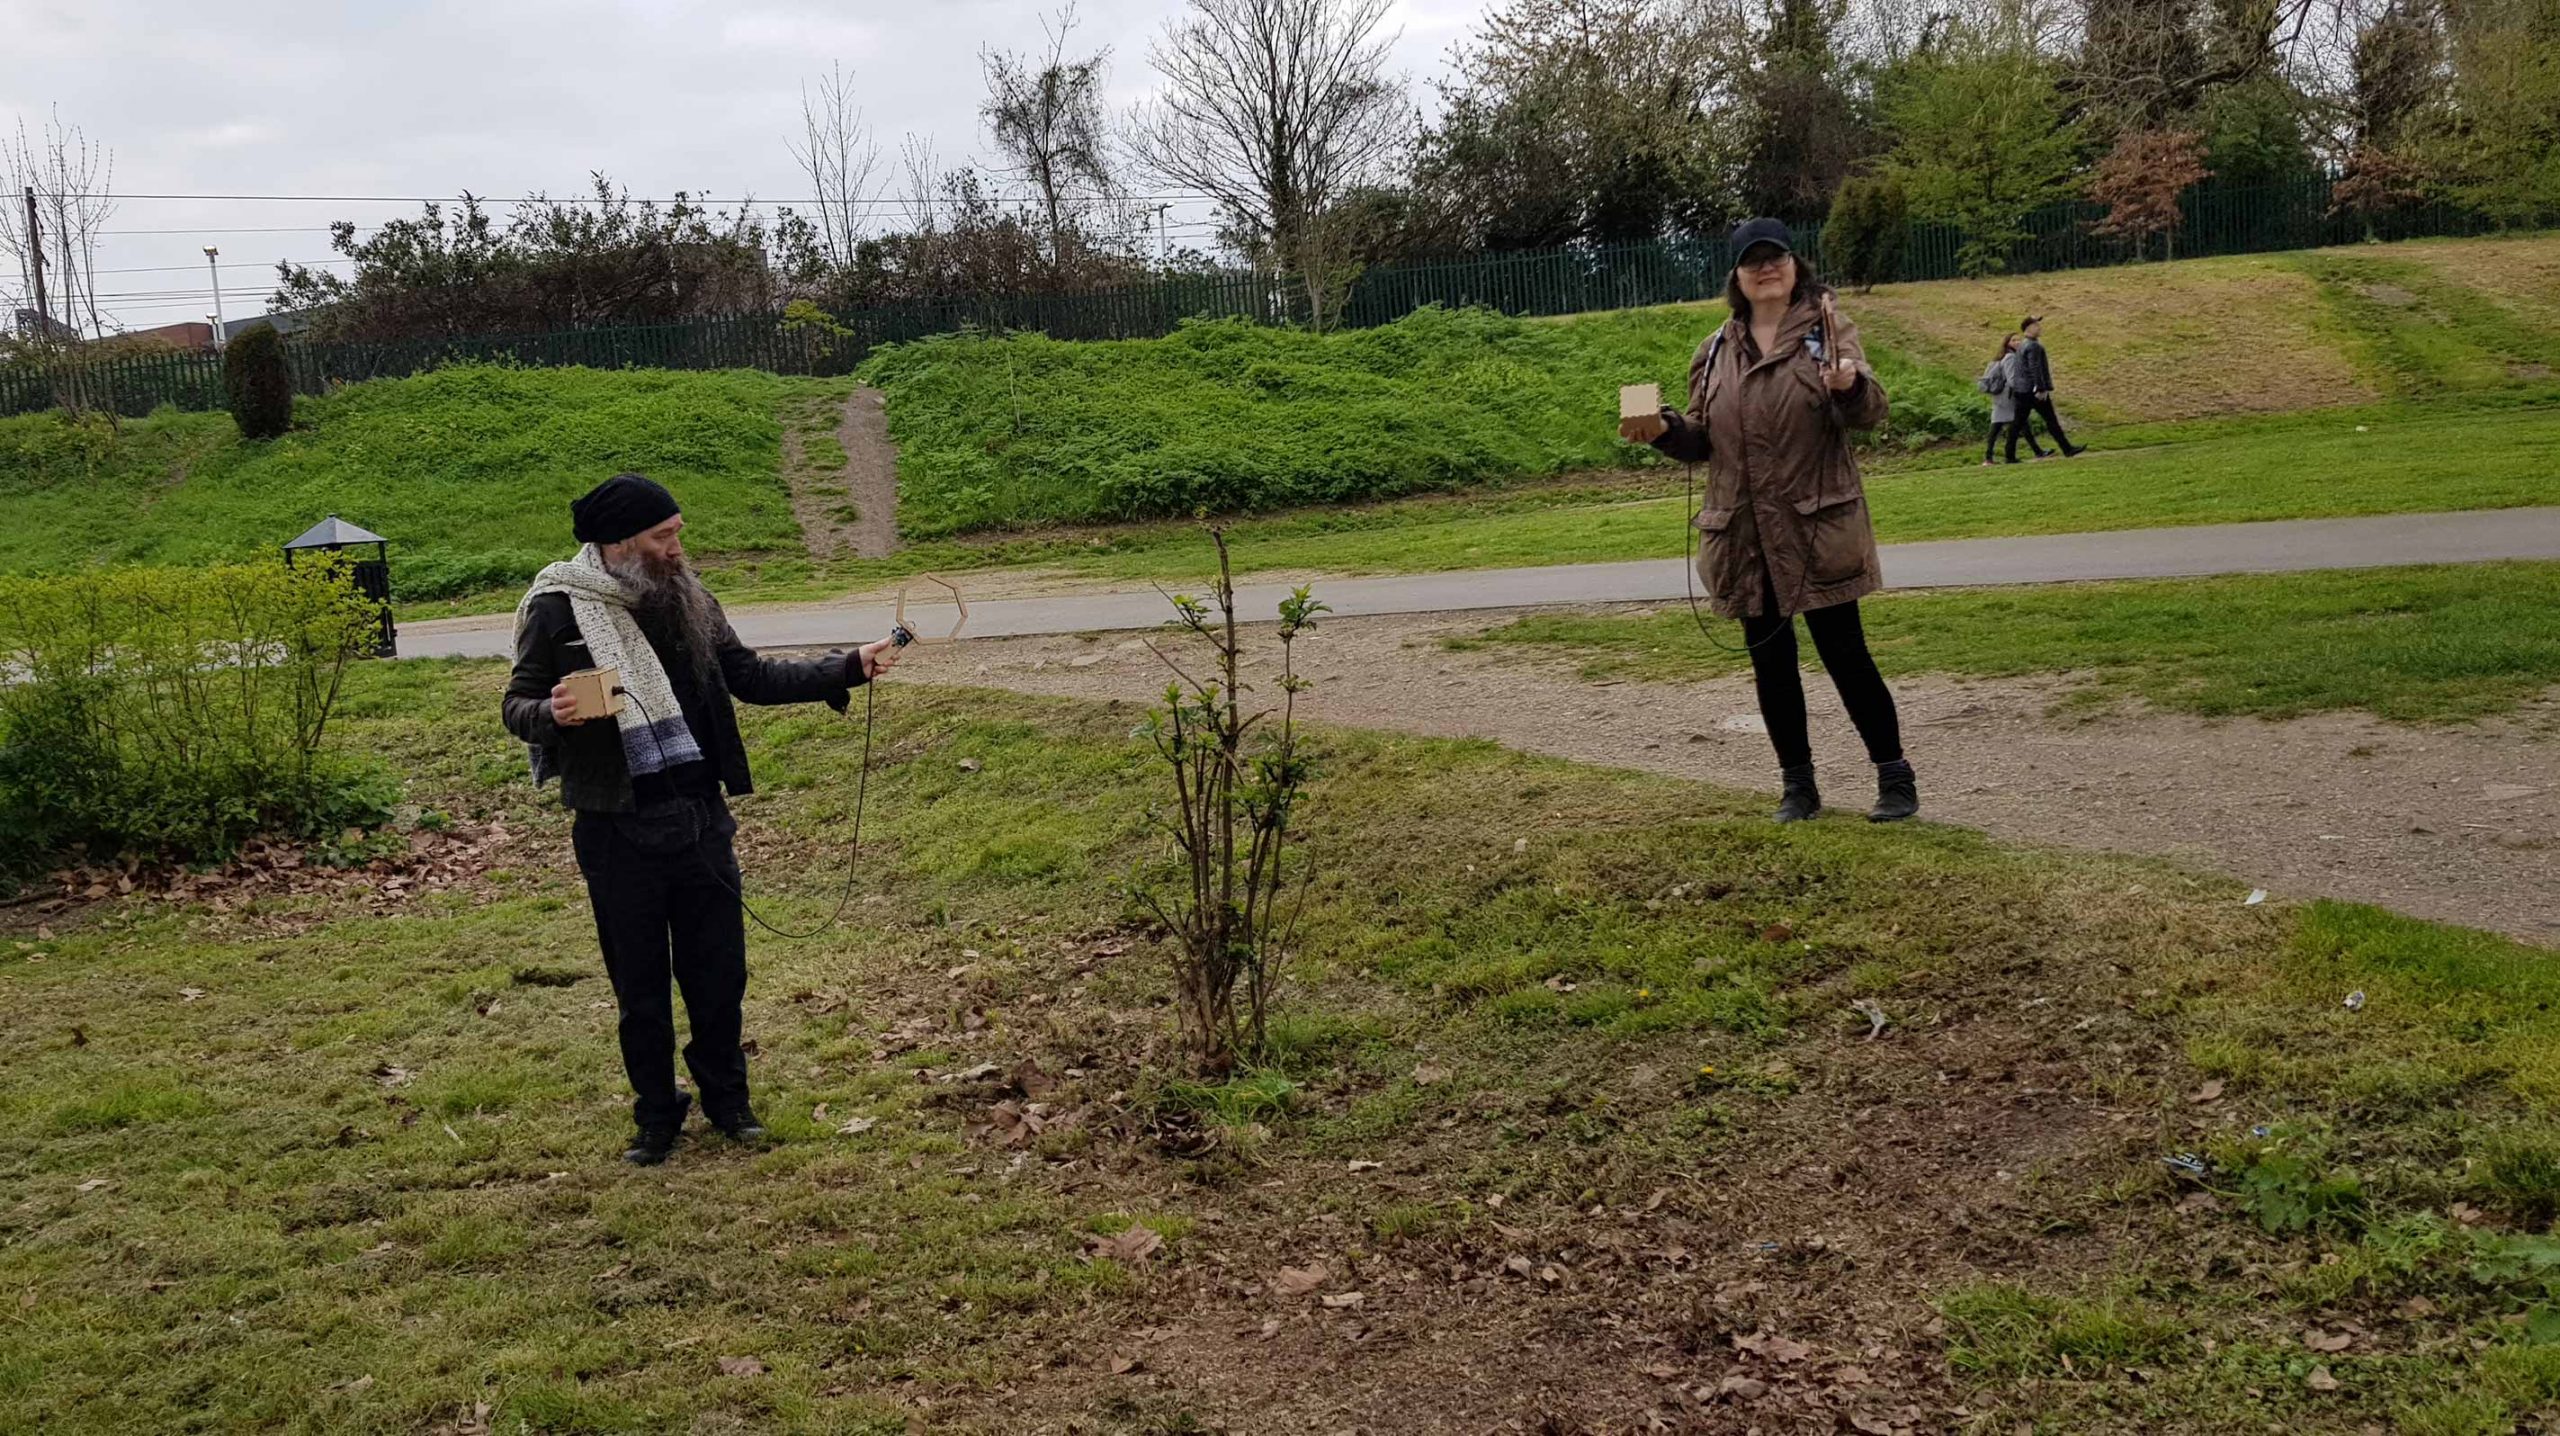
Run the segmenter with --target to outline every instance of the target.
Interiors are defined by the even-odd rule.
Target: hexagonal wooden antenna
[[[917,575],[919,581],[933,583],[949,593],[958,615],[947,633],[929,637],[917,632],[907,619],[907,588],[903,584],[897,592],[893,636],[904,635],[899,646],[909,643],[947,643],[956,639],[964,629],[968,618],[968,608],[964,597],[956,586],[931,573]]]

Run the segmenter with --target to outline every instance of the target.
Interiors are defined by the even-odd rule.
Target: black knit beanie
[[[666,488],[640,474],[625,472],[605,481],[571,504],[574,538],[583,543],[609,544],[623,541],[654,527],[679,514],[678,504]]]

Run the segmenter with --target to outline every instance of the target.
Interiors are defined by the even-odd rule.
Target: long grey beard
[[[717,668],[718,632],[716,603],[688,562],[682,560],[660,569],[634,554],[605,560],[605,568],[621,582],[638,625],[664,660],[682,662],[699,683],[707,684]]]

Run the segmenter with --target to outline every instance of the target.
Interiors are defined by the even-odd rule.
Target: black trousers
[[[589,894],[603,955],[619,1010],[618,1036],[626,1074],[635,1095],[634,1118],[643,1128],[681,1122],[687,1105],[674,1080],[675,1038],[670,979],[683,996],[691,1034],[683,1054],[706,1113],[718,1119],[744,1112],[749,1106],[747,1067],[741,1045],[742,1003],[747,977],[738,867],[732,841],[736,825],[720,797],[679,799],[639,815],[577,814],[572,842]]]
[[[1881,764],[1903,757],[1897,708],[1867,647],[1855,601],[1807,611],[1801,615],[1818,654],[1863,741],[1871,761]],[[1806,704],[1793,619],[1767,616],[1775,612],[1774,594],[1764,594],[1767,614],[1744,620],[1760,711],[1782,767],[1810,766],[1812,760]]]
[[[2058,448],[2067,455],[2077,451],[2064,431],[2049,394],[2043,397],[2019,396],[2020,414],[2010,433],[2007,457],[2015,461],[2017,439],[2021,434],[2027,435],[2031,448],[2034,442],[2029,427],[2031,415],[2041,416]]]
[[[2009,451],[2007,457],[2009,462],[2018,462],[2015,452],[2017,438],[2023,435],[2029,447],[2039,458],[2046,452],[2038,443],[2025,418],[2013,421],[1995,422],[1991,425],[1985,451],[1985,463],[1992,461],[2004,431],[2009,435]]]

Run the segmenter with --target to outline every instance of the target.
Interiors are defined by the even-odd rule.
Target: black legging
[[[2035,441],[2030,426],[2030,415],[2040,415],[2060,451],[2067,455],[2076,451],[2063,429],[2050,397],[2021,396],[2019,415],[2011,430],[2007,453],[2008,459],[2016,459],[2016,443],[2019,436],[2025,434],[2032,449]]]
[[[2015,421],[1993,422],[1986,442],[1985,463],[1991,462],[2004,431],[2010,434],[2008,461],[2016,463],[2015,447],[2017,437],[2024,436],[2031,450],[2040,458],[2047,452],[2038,444],[2032,431],[2023,417]]]
[[[1896,705],[1866,645],[1857,604],[1853,601],[1803,612],[1802,616],[1821,660],[1875,764],[1889,763],[1903,756]],[[1792,619],[1765,616],[1743,620],[1746,640],[1750,645],[1759,708],[1782,767],[1806,766],[1812,763],[1806,704]],[[1766,614],[1775,614],[1774,594],[1763,592]]]

